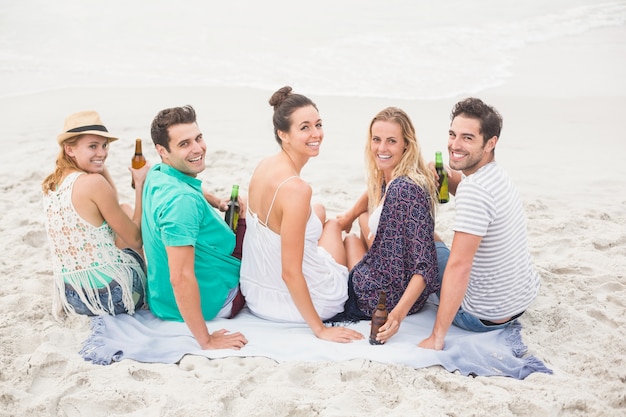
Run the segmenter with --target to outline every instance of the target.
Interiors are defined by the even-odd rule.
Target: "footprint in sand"
[[[603,312],[597,309],[593,308],[587,310],[587,314],[591,317],[599,322],[607,325],[612,328],[616,328],[620,327],[614,320],[610,318]]]
[[[29,365],[28,373],[32,375],[32,382],[28,392],[35,395],[43,394],[49,390],[51,385],[57,380],[62,378],[65,372],[67,365],[67,361],[63,358],[57,358],[52,354],[46,354],[43,358],[39,359],[34,357],[35,360]]]
[[[163,378],[161,373],[134,367],[128,368],[128,371],[130,376],[134,379],[138,381],[142,381],[149,380],[153,381],[164,382]]]
[[[47,240],[47,237],[45,231],[41,230],[32,231],[27,232],[23,237],[23,241],[28,245],[35,248],[40,248],[44,246]]]
[[[592,243],[595,249],[603,251],[612,249],[613,248],[623,248],[626,243],[626,236],[622,236],[617,239],[607,239],[605,238],[595,239]]]

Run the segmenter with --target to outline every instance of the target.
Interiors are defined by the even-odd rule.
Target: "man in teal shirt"
[[[244,302],[239,289],[240,260],[233,255],[237,242],[241,242],[245,228],[245,219],[240,219],[237,237],[230,229],[223,219],[209,204],[197,175],[205,169],[206,144],[197,123],[194,109],[190,106],[162,109],[152,122],[151,136],[162,162],[152,168],[146,179],[143,192],[142,238],[148,266],[147,285],[147,300],[152,313],[165,320],[184,321],[202,349],[241,348],[248,342],[241,333],[230,333],[224,329],[209,333],[205,322],[217,317],[233,317],[241,308]],[[240,214],[245,218],[245,210]]]

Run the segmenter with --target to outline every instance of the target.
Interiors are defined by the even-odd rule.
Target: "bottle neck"
[[[378,306],[377,304],[377,309],[381,310],[385,310],[386,308],[386,294],[383,292],[379,297]]]
[[[443,160],[441,152],[436,152],[435,161],[435,167],[438,168],[443,168]]]

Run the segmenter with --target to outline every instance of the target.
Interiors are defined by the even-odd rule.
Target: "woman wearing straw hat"
[[[142,257],[141,220],[141,202],[143,186],[149,168],[149,164],[140,169],[130,169],[135,185],[135,207],[119,204],[117,190],[105,165],[109,144],[118,139],[110,134],[95,111],[81,111],[66,118],[63,132],[57,137],[60,148],[55,169],[42,183],[46,230],[52,247],[53,269],[55,286],[53,308],[55,315],[63,308],[66,312],[87,315],[132,313],[143,304],[145,289],[145,265]]]

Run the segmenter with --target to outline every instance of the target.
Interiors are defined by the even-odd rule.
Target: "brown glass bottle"
[[[143,167],[146,163],[146,159],[142,152],[142,142],[140,138],[136,139],[134,156],[131,161],[131,165],[133,169],[138,169]],[[134,190],[135,186],[134,179],[132,179],[131,186]]]
[[[388,312],[386,306],[386,295],[385,291],[380,291],[379,300],[376,308],[373,313],[371,321],[371,330],[369,339],[369,343],[373,345],[380,345],[383,344],[375,339],[379,331],[380,327],[386,323],[388,316]]]

